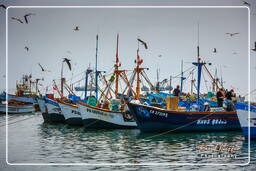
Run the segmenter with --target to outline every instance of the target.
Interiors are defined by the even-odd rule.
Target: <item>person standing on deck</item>
[[[175,89],[173,91],[173,95],[179,97],[180,95],[180,91],[179,87],[181,86],[177,85]]]
[[[218,104],[218,107],[223,107],[223,102],[225,97],[225,93],[224,93],[222,88],[219,88],[219,90],[216,95]]]
[[[234,102],[236,101],[236,94],[234,93],[234,89],[232,89],[226,93],[226,96],[227,100],[230,100]]]

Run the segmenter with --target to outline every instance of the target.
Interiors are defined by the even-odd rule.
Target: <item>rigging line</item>
[[[193,66],[187,69],[188,70],[183,71],[183,74],[188,71],[196,67],[197,66]],[[181,73],[177,75],[171,78],[177,78],[182,75],[181,74]]]
[[[152,138],[162,135],[166,134],[170,132],[173,132],[174,131],[182,128],[190,125],[196,122],[200,119],[202,119],[206,118],[211,115],[214,115],[211,113],[207,115],[198,119],[186,124],[171,130],[166,131],[152,136],[147,137],[142,140],[145,140],[147,138]]]

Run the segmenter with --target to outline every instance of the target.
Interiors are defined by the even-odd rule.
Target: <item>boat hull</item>
[[[249,120],[249,115],[248,108],[245,108],[237,109],[237,113],[239,118],[239,121],[241,125],[243,132],[244,137],[247,138],[249,137],[249,134],[250,134],[250,139],[256,139],[256,109],[255,107],[251,107],[250,118]],[[249,129],[250,129],[250,133],[249,133]]]
[[[129,121],[125,120],[123,113],[119,112],[115,112],[106,110],[104,110],[89,106],[89,105],[78,102],[78,108],[81,114],[84,125],[85,128],[90,129],[123,129],[136,128],[137,126],[136,122],[134,121]]]
[[[161,132],[165,131],[170,132],[201,132],[208,131],[206,132],[225,131],[230,131],[241,130],[241,129],[236,112],[220,112],[216,113],[210,112],[194,112],[178,111],[174,111],[166,110],[155,107],[132,103],[128,104],[131,113],[134,115],[135,119],[140,130],[144,132]]]
[[[77,106],[72,106],[68,104],[60,103],[59,104],[59,105],[64,116],[66,123],[70,124],[68,125],[73,125],[82,126],[83,124],[82,118]]]
[[[20,105],[16,106],[8,105],[8,114],[18,114],[29,113],[33,113],[35,110],[34,106],[32,105],[34,104],[31,104],[27,105]],[[5,104],[1,104],[0,107],[0,113],[5,114],[6,112],[6,106]]]
[[[55,101],[51,99],[46,98],[45,100],[45,104],[47,112],[46,111],[47,115],[45,113],[43,117],[45,122],[58,123],[66,123],[65,120],[64,116],[61,111],[59,104]]]

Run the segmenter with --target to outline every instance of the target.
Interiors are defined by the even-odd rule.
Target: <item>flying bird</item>
[[[161,54],[157,56],[160,58],[163,56]]]
[[[255,41],[254,48],[255,49],[250,49],[256,52],[256,43]]]
[[[76,31],[79,31],[79,26],[77,26],[72,30]]]
[[[215,49],[214,47],[213,53],[217,53],[216,47]]]
[[[147,42],[145,42],[140,39],[136,39],[143,44],[146,50],[147,48],[148,50],[148,47],[146,43]]]
[[[243,4],[249,6],[251,6],[251,4],[245,1],[243,1]]]
[[[32,15],[36,15],[32,13],[29,13],[25,15],[24,14],[24,18],[27,25],[28,23],[28,17]]]
[[[71,54],[71,51],[67,50],[69,51],[65,51],[70,54]]]
[[[45,70],[39,62],[38,64],[42,71],[43,72],[47,71],[50,72],[49,70]],[[44,78],[40,79],[43,80],[43,79]]]
[[[231,36],[231,37],[240,33],[237,32],[235,33],[226,33],[226,34]]]
[[[63,62],[66,62],[70,70],[71,70],[71,63],[70,62],[71,60],[67,58],[62,58],[64,59]]]
[[[25,46],[24,48],[28,51],[29,51],[29,47]]]
[[[13,17],[10,18],[14,20],[15,20],[21,23],[23,23],[23,21],[21,19]]]
[[[231,54],[236,55],[237,55],[237,52],[234,52]]]
[[[0,7],[4,8],[5,10],[6,8],[7,7],[3,4],[1,4]]]

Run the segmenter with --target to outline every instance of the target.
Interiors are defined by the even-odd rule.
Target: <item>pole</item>
[[[193,92],[194,79],[194,72],[192,70],[192,74],[191,87],[191,96]]]
[[[96,56],[95,71],[95,91],[96,99],[98,99],[98,75],[97,64],[98,60],[97,62],[98,58],[97,60],[98,56],[98,33],[96,36],[96,55],[94,56]]]
[[[116,57],[115,72],[116,77],[115,82],[115,96],[117,100],[118,96],[118,92],[119,86],[118,88],[119,74],[119,60],[118,56],[119,58],[118,53],[119,38],[119,34],[117,34],[117,38],[116,53]]]
[[[180,96],[182,96],[183,84],[184,77],[183,76],[183,59],[181,62],[181,83]]]
[[[139,59],[140,61],[139,56],[139,47],[138,45],[137,54],[137,64],[136,69],[137,77],[136,92],[136,100],[139,100],[140,98],[140,78],[139,73],[140,75],[140,70],[139,63],[140,63]]]
[[[61,73],[61,95],[63,98],[63,83],[64,85],[63,80],[63,62],[62,60]]]
[[[171,95],[172,87],[172,76],[170,76],[170,93]]]

